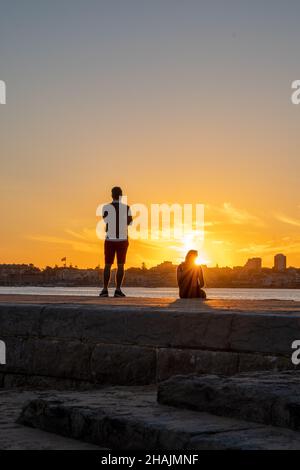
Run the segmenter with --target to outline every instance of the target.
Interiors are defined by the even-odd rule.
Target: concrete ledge
[[[0,339],[6,342],[7,364],[0,367],[0,373],[12,376],[48,377],[99,384],[147,384],[166,379],[175,374],[197,373],[218,373],[230,375],[245,371],[266,369],[279,370],[294,368],[290,359],[292,353],[291,344],[296,339],[300,339],[300,304],[295,302],[257,301],[171,301],[167,299],[93,299],[71,298],[68,302],[57,297],[46,303],[43,296],[24,302],[24,297],[4,300],[0,298]]]

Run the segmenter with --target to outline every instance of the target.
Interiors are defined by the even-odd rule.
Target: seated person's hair
[[[189,250],[187,254],[186,253],[185,262],[189,262],[190,260],[190,258],[197,258],[198,256],[198,251],[196,250]]]

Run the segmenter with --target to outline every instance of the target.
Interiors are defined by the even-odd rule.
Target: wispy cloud
[[[263,221],[258,217],[254,215],[243,209],[239,209],[233,206],[231,203],[225,202],[223,205],[223,213],[229,217],[231,222],[235,224],[244,225],[250,224],[252,225],[261,226],[265,225]]]
[[[300,219],[296,219],[289,216],[287,216],[281,213],[276,213],[275,216],[275,218],[281,222],[288,224],[293,226],[300,227]]]
[[[246,253],[259,255],[264,255],[273,254],[281,252],[290,253],[299,253],[300,249],[300,240],[286,240],[286,236],[279,241],[270,241],[263,244],[256,243],[252,243],[244,247],[238,249],[235,251],[242,253]]]
[[[260,254],[260,255],[273,252],[275,248],[274,245],[252,243],[244,247],[237,249],[238,252],[243,253],[256,254]]]
[[[210,222],[212,217],[213,225],[219,224],[224,224],[224,222],[228,222],[232,224],[241,225],[250,225],[260,227],[265,226],[265,222],[257,216],[250,213],[245,209],[241,209],[234,206],[229,202],[224,202],[221,207],[206,205],[206,216]]]
[[[37,234],[27,235],[26,238],[34,241],[43,243],[69,246],[75,251],[90,253],[95,253],[99,251],[99,242],[96,237],[95,230],[83,229],[81,233],[79,233],[69,230],[64,230],[70,237],[62,237],[47,235]]]

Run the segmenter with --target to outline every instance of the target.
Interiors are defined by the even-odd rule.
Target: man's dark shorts
[[[116,255],[118,264],[125,264],[127,251],[129,244],[128,240],[115,241],[109,240],[105,240],[104,248],[105,260],[105,264],[113,264],[114,262],[115,255]]]

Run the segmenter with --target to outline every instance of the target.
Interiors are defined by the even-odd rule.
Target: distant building
[[[174,264],[170,261],[165,261],[152,268],[150,268],[150,271],[155,271],[163,273],[168,272],[172,272],[176,271],[176,265],[172,265]]]
[[[262,258],[249,258],[247,262],[244,267],[244,269],[249,270],[261,270],[262,266]]]
[[[277,271],[285,271],[286,269],[286,260],[287,260],[285,255],[281,254],[276,254],[274,258],[274,270]]]

